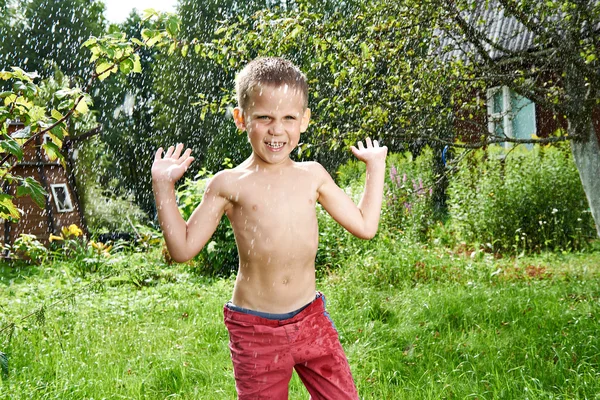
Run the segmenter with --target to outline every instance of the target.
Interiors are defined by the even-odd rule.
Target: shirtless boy
[[[313,398],[338,400],[359,398],[334,325],[326,312],[324,296],[315,289],[315,259],[318,242],[318,230],[315,206],[317,202],[342,226],[358,238],[371,239],[377,232],[382,200],[387,148],[367,138],[365,147],[361,142],[351,150],[356,157],[366,163],[367,178],[362,198],[358,206],[339,188],[326,170],[317,162],[293,162],[289,156],[299,143],[301,133],[307,129],[310,117],[306,76],[289,61],[278,58],[259,58],[248,64],[238,75],[236,82],[238,106],[234,111],[235,126],[247,133],[252,150],[250,157],[235,168],[218,172],[208,184],[202,201],[186,223],[176,205],[174,184],[185,172],[193,160],[190,149],[183,150],[183,144],[169,147],[163,157],[163,148],[157,150],[152,168],[153,187],[161,226],[170,255],[175,261],[183,262],[196,256],[213,234],[223,214],[229,218],[235,234],[240,263],[231,301],[224,306],[225,323],[229,332],[236,387],[240,399],[288,399],[288,383],[294,368]]]

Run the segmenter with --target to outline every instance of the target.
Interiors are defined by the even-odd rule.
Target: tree
[[[119,74],[112,76],[104,82],[95,99],[98,112],[98,120],[102,125],[101,140],[104,145],[101,152],[94,156],[104,166],[96,172],[94,184],[99,184],[104,188],[110,188],[118,195],[132,195],[135,202],[149,215],[154,215],[154,203],[151,193],[150,167],[153,153],[156,149],[155,128],[152,122],[155,114],[152,102],[156,96],[154,88],[154,76],[152,72],[152,65],[157,55],[157,49],[143,47],[138,50],[141,68],[145,73],[127,75]],[[150,29],[154,27],[149,20],[143,21],[138,12],[132,11],[126,21],[118,26],[111,26],[108,32],[123,32],[128,37],[142,40],[141,33],[142,29]]]
[[[85,85],[80,85],[78,80],[65,79],[61,72],[36,84],[37,74],[28,73],[17,67],[0,71],[0,80],[10,82],[11,90],[1,92],[2,105],[0,105],[0,182],[17,183],[17,196],[30,195],[41,207],[46,194],[39,184],[31,178],[12,175],[11,170],[23,156],[23,148],[34,143],[37,138],[44,134],[48,134],[52,140],[41,145],[50,159],[63,159],[60,149],[66,136],[77,132],[77,124],[89,122],[91,99],[89,92],[96,80],[103,81],[111,75],[119,72],[126,75],[132,72],[141,72],[141,61],[137,51],[144,47],[162,46],[173,41],[176,33],[169,28],[170,19],[165,20],[162,16],[158,16],[154,30],[149,35],[148,30],[142,31],[143,41],[136,38],[127,39],[125,33],[115,32],[98,38],[93,36],[80,45],[89,49],[92,54],[89,60],[93,68]],[[18,219],[20,214],[12,202],[12,196],[4,194],[0,196],[0,218]],[[9,135],[8,128],[10,120],[20,120],[26,127]],[[68,130],[67,121],[73,121],[75,129]],[[152,12],[149,17],[155,16]]]
[[[81,48],[81,43],[91,36],[99,36],[105,32],[104,3],[100,1],[68,0],[57,2],[42,0],[32,0],[20,3],[20,13],[24,16],[13,28],[13,38],[12,47],[7,54],[9,65],[16,65],[30,71],[36,71],[42,76],[49,76],[56,67],[69,76],[84,76],[88,57]]]
[[[469,78],[459,87],[463,96],[477,88],[488,88],[499,85],[505,85],[522,96],[531,100],[567,122],[567,129],[558,129],[553,137],[528,139],[509,138],[506,134],[490,133],[486,126],[480,126],[477,132],[481,138],[481,145],[497,142],[532,143],[546,143],[569,140],[577,168],[600,236],[600,149],[592,118],[600,103],[600,40],[598,34],[600,27],[600,1],[575,2],[566,0],[541,2],[533,1],[500,0],[482,3],[464,0],[452,2],[438,1],[431,3],[442,11],[438,14],[443,40],[450,38],[441,54],[451,51],[455,57],[445,57],[455,72],[460,72],[460,78]],[[513,22],[512,29],[505,23],[503,31],[499,32],[489,29],[503,16]],[[533,39],[524,46],[518,44],[529,35],[533,35]],[[466,101],[464,107],[473,107],[473,102]]]
[[[298,10],[263,11],[224,25],[214,48],[235,49],[225,54],[207,53],[226,69],[237,69],[251,57],[245,49],[251,49],[260,54],[286,55],[296,61],[309,76],[312,90],[310,102],[316,123],[302,150],[319,147],[322,152],[366,135],[381,137],[392,150],[399,150],[406,143],[434,143],[462,148],[476,148],[502,142],[549,144],[569,139],[599,234],[600,229],[600,154],[592,123],[592,112],[600,100],[599,40],[597,30],[600,19],[600,2],[502,0],[483,2],[460,0],[449,2],[438,0],[421,1],[405,0],[388,1],[373,0],[351,13],[325,12],[311,1],[298,1]],[[558,130],[551,137],[516,138],[488,130],[485,92],[489,87],[504,85],[569,122],[566,130]],[[510,44],[511,37],[504,35],[493,36],[490,27],[502,14],[515,19],[519,28],[508,33],[514,37],[526,31],[535,37],[530,46],[520,47]]]
[[[193,149],[197,161],[192,165],[191,174],[203,167],[215,171],[221,168],[226,157],[238,163],[249,155],[249,148],[244,137],[238,134],[227,110],[227,106],[234,106],[230,98],[222,98],[224,91],[233,87],[235,71],[230,68],[226,69],[209,57],[204,57],[193,50],[202,44],[211,42],[216,36],[215,32],[223,20],[251,14],[260,9],[269,7],[280,1],[266,0],[240,1],[232,0],[213,2],[194,0],[181,0],[178,5],[178,15],[181,21],[181,50],[187,44],[192,50],[183,52],[168,52],[158,55],[153,65],[153,73],[157,98],[154,103],[156,112],[155,131],[160,139],[156,145],[167,146],[180,141]],[[200,105],[208,102],[219,102],[219,107],[213,107],[213,112],[206,112]],[[217,49],[213,47],[206,51],[227,53],[236,49],[230,47]]]

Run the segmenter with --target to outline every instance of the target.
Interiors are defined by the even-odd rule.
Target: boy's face
[[[273,86],[266,85],[255,88],[251,93],[247,109],[242,111],[239,107],[234,110],[234,119],[238,128],[247,132],[254,154],[264,161],[270,164],[277,164],[286,161],[293,150],[299,143],[300,134],[307,129],[310,118],[310,110],[304,107],[304,99],[302,94],[295,89],[287,86]]]

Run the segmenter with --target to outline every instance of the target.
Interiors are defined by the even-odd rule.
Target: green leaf
[[[67,99],[63,101],[57,106],[57,109],[63,110],[67,110],[71,109],[74,103],[73,99]]]
[[[126,75],[130,73],[133,70],[134,66],[134,61],[129,58],[128,58],[124,60],[119,64],[119,68],[122,73]]]
[[[368,44],[365,42],[361,42],[360,46],[362,55],[362,58],[365,59],[369,58],[370,53]]]
[[[61,154],[60,149],[56,144],[50,141],[48,141],[41,146],[44,150],[50,161],[54,161],[57,159],[64,159],[64,156]]]
[[[133,72],[136,73],[140,73],[142,72],[142,68],[140,60],[140,56],[138,54],[134,54],[134,59],[133,64],[134,62],[133,68]]]
[[[145,21],[151,18],[156,15],[158,15],[157,11],[154,9],[151,8],[143,10],[143,15],[142,20]]]
[[[21,181],[21,185],[17,187],[17,197],[29,195],[40,208],[44,208],[47,193],[39,183],[35,179],[28,177]]]
[[[13,70],[13,76],[14,78],[24,80],[30,82],[35,78],[39,76],[38,75],[37,72],[30,73],[26,72],[20,68],[18,67],[14,67],[14,66],[10,68]]]
[[[60,124],[51,129],[51,131],[47,133],[54,143],[60,148],[62,148],[62,142],[64,138],[64,137],[68,135],[68,133],[64,128],[64,124]]]
[[[8,71],[0,71],[0,79],[5,80],[11,79],[13,77],[13,73],[12,73]]]
[[[12,201],[13,197],[7,194],[0,194],[0,218],[6,219],[10,218],[19,219],[21,214]]]
[[[89,108],[88,106],[85,98],[82,98],[78,103],[75,110],[82,114],[86,114],[89,112]]]
[[[33,106],[28,112],[29,119],[30,123],[34,123],[36,121],[40,121],[45,119],[46,115],[46,111],[45,107],[35,106]]]
[[[112,71],[112,66],[113,64],[105,62],[98,64],[95,70],[98,75],[99,80],[101,80],[101,81],[105,79],[109,76]]]
[[[23,156],[23,152],[21,147],[19,143],[12,138],[6,135],[4,135],[4,139],[0,143],[0,148],[1,148],[7,152],[17,157],[18,161],[22,161],[21,160]]]
[[[166,25],[166,29],[170,36],[172,37],[176,37],[179,32],[179,18],[176,16],[171,16],[168,20]]]
[[[181,53],[183,57],[186,57],[188,53],[189,49],[189,45],[184,45],[181,50]]]
[[[142,29],[141,33],[142,39],[144,39],[146,41],[151,38],[155,36],[155,31],[150,29]]]
[[[60,121],[60,120],[65,117],[57,110],[53,109],[52,111],[51,109],[51,115],[56,121]]]
[[[152,47],[162,39],[162,35],[158,34],[157,35],[152,37],[146,41],[146,45],[149,47]]]
[[[89,47],[89,45],[96,44],[98,40],[97,38],[92,36],[82,44],[82,47]]]
[[[289,37],[292,39],[296,38],[298,35],[302,30],[302,26],[298,25],[297,25],[290,34]]]
[[[144,44],[143,42],[136,38],[130,38],[131,42],[139,46],[143,46]]]

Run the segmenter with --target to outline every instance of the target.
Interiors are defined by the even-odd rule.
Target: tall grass
[[[322,270],[318,286],[327,296],[329,308],[349,360],[362,399],[433,399],[448,398],[513,399],[517,398],[546,399],[594,398],[600,391],[600,340],[596,335],[600,312],[599,252],[561,255],[546,253],[532,257],[495,259],[490,253],[458,253],[381,234],[360,254],[349,254],[337,269]],[[1,377],[0,398],[13,399],[118,399],[235,399],[234,380],[227,345],[227,333],[222,321],[222,304],[229,299],[234,280],[199,278],[188,265],[175,265],[169,269],[162,263],[163,277],[144,287],[127,280],[111,280],[96,290],[79,292],[73,299],[46,310],[45,324],[31,319],[18,324],[9,345],[1,336],[2,350],[9,355],[9,375]],[[68,272],[71,266],[65,263],[26,269],[5,268],[0,271],[0,322],[5,323],[87,282]],[[143,269],[146,261],[154,272],[161,264],[158,250],[142,258],[133,255],[130,262]],[[309,396],[296,376],[291,382],[290,399],[303,399]]]

